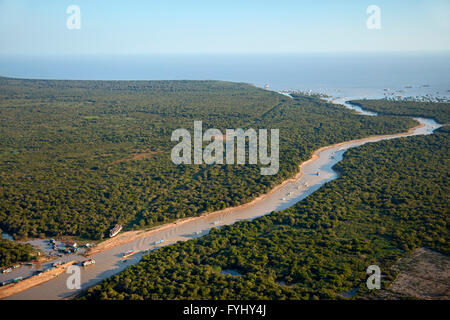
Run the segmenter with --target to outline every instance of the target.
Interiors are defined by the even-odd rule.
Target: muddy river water
[[[337,173],[331,169],[337,162],[341,161],[347,149],[357,147],[366,143],[415,135],[424,135],[434,133],[432,132],[441,126],[433,120],[420,118],[414,118],[424,126],[416,128],[411,132],[393,136],[377,136],[355,141],[346,142],[333,146],[321,149],[312,160],[308,161],[302,165],[301,170],[302,174],[282,184],[263,197],[261,197],[247,205],[220,211],[196,218],[179,225],[175,224],[169,228],[155,232],[150,235],[90,256],[96,260],[96,264],[81,269],[81,289],[68,289],[66,284],[67,278],[71,275],[65,273],[57,278],[9,297],[6,299],[62,299],[70,297],[76,294],[81,290],[88,288],[138,262],[146,250],[154,250],[160,247],[202,236],[206,234],[214,227],[229,225],[241,220],[251,220],[292,206],[317,190],[326,183],[337,178]],[[32,274],[37,266],[24,266],[7,274],[0,274],[0,282]],[[58,261],[83,260],[87,259],[80,255],[68,255],[63,257]],[[122,263],[122,254],[130,249],[138,253]],[[345,103],[346,99],[335,99],[333,103],[339,103],[354,109],[354,106]],[[357,109],[356,111],[367,116],[375,116],[376,114]],[[40,246],[45,249],[44,241],[37,241],[33,244]],[[162,240],[162,243],[154,244]]]

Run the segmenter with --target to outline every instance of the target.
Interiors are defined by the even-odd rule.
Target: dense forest
[[[437,103],[427,102],[405,101],[374,100],[373,100],[355,100],[349,102],[359,106],[364,109],[388,115],[400,115],[431,118],[437,122],[443,124],[449,123],[450,119],[450,103]]]
[[[343,160],[335,166],[342,176],[327,184],[307,198],[290,208],[252,221],[245,221],[214,230],[204,237],[161,248],[146,256],[136,265],[90,289],[82,295],[81,299],[340,299],[357,288],[357,296],[368,294],[365,284],[367,266],[374,264],[379,265],[383,273],[383,288],[396,276],[389,267],[404,253],[415,248],[424,246],[449,255],[449,229],[450,159],[448,150],[450,131],[448,127],[443,127],[432,135],[397,139],[368,144],[348,151]]]
[[[33,255],[34,251],[33,247],[29,244],[22,244],[16,243],[10,240],[6,239],[0,237],[0,267],[4,267],[12,265],[14,263],[21,262],[30,261]]]
[[[103,239],[116,223],[122,223],[127,230],[152,226],[173,220],[244,203],[249,201],[297,172],[299,163],[309,158],[315,149],[329,144],[366,136],[402,132],[415,125],[413,120],[397,116],[363,117],[341,107],[327,103],[314,97],[298,96],[294,99],[245,84],[216,81],[78,81],[28,80],[0,78],[0,228],[15,238],[73,236],[88,239]],[[280,132],[280,170],[276,176],[260,176],[260,165],[211,165],[176,166],[170,160],[170,150],[175,144],[170,139],[172,131],[177,128],[193,129],[193,120],[202,120],[204,128],[217,128],[223,131],[227,128],[278,128]]]

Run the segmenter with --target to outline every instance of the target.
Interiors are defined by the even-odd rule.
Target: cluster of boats
[[[17,283],[25,279],[22,277],[18,277],[11,280],[0,282],[0,287],[13,283]],[[122,262],[127,262],[127,259],[134,255],[136,253],[134,250],[130,250],[123,253],[122,258]],[[92,265],[96,263],[95,259],[91,258],[80,262],[79,265],[86,267]],[[6,268],[1,271],[3,273],[7,273],[11,272],[15,269],[21,267],[21,263],[13,266]],[[57,261],[52,263],[50,267],[47,269],[45,271],[48,271],[58,267],[65,263],[61,261]],[[44,271],[41,270],[36,270],[34,274],[29,277],[41,275]],[[153,243],[153,245],[163,244],[164,240],[158,240]],[[50,241],[51,244],[56,245],[56,241],[52,238]],[[143,253],[151,251],[149,250],[144,251]],[[28,263],[31,264],[33,263]]]
[[[17,278],[7,281],[0,282],[0,287],[13,283],[16,283],[21,281],[25,278],[21,277],[17,277]]]
[[[49,242],[52,247],[53,250],[63,254],[68,254],[77,253],[78,249],[77,244],[74,242],[64,243],[60,248],[54,239],[50,239]],[[57,256],[62,256],[60,255],[59,255]]]
[[[17,277],[13,279],[1,282],[0,283],[0,287],[10,284],[15,283],[17,283],[23,280],[31,277],[35,275],[39,276],[40,275],[44,272],[41,270],[36,270],[33,275],[32,275],[28,277],[22,277],[24,276]],[[19,264],[12,267],[7,268],[3,270],[2,269],[2,273],[8,273],[15,269],[19,268],[21,265]],[[50,267],[49,270],[54,268],[55,267]]]
[[[3,286],[10,284],[17,283],[23,280],[30,278],[34,276],[38,276],[42,275],[45,271],[48,271],[56,268],[62,265],[64,263],[60,261],[56,261],[58,262],[51,263],[53,264],[45,270],[35,270],[33,274],[27,277],[22,277],[24,276],[17,277],[11,280],[0,282],[0,287]],[[10,272],[15,269],[19,268],[21,265],[19,264],[12,267],[7,268],[3,270],[2,269],[2,273],[6,273]],[[27,263],[28,265],[32,265],[32,263]]]

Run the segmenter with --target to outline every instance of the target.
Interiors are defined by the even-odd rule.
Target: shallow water
[[[302,168],[303,175],[298,179],[290,181],[261,199],[246,206],[213,213],[206,216],[196,218],[184,223],[156,232],[151,235],[91,256],[96,260],[96,264],[82,269],[81,278],[81,289],[85,289],[109,277],[122,271],[127,267],[138,262],[142,256],[144,250],[154,250],[160,247],[178,242],[200,237],[208,233],[214,227],[229,225],[241,220],[251,220],[269,214],[274,211],[279,211],[290,207],[302,200],[317,190],[326,183],[337,178],[337,173],[331,169],[337,162],[341,161],[346,150],[371,142],[392,139],[392,137],[378,137],[367,138],[363,141],[349,142],[323,150],[318,154],[318,158],[305,164]],[[70,274],[64,274],[55,279],[10,297],[7,299],[63,299],[76,294],[80,290],[69,290],[65,283]],[[424,135],[433,133],[441,125],[430,119],[414,118],[425,126],[416,129],[410,134],[405,134],[401,137],[417,135]],[[128,259],[126,263],[121,262],[122,253],[132,249],[139,253]],[[75,260],[84,261],[84,257],[77,255],[65,256],[64,261]],[[15,278],[16,272],[5,275],[0,275],[0,281]],[[333,102],[340,103],[350,100],[349,98],[342,98]],[[158,240],[164,240],[163,244],[153,245]],[[364,110],[355,110],[365,114]]]

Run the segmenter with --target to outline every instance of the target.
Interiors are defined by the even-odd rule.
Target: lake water
[[[324,54],[230,55],[148,55],[122,56],[118,55],[102,56],[0,56],[0,75],[10,77],[56,79],[100,80],[221,80],[252,83],[262,88],[267,83],[272,90],[309,90],[326,93],[332,96],[381,97],[385,88],[405,91],[400,94],[408,96],[431,94],[435,96],[450,97],[450,53],[345,53]]]

